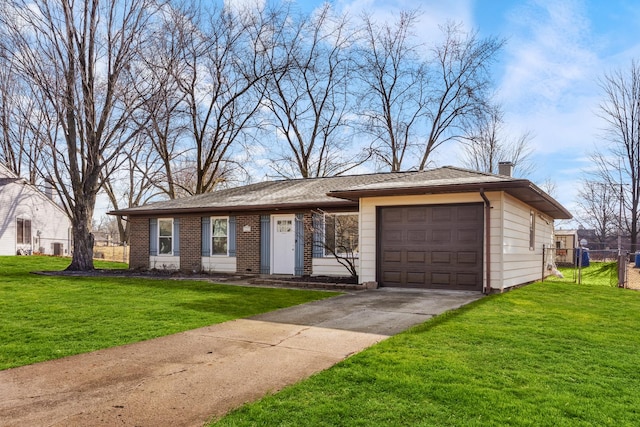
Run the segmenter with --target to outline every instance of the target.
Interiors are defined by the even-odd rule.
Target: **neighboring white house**
[[[71,223],[64,210],[53,201],[51,197],[46,195],[35,187],[16,175],[0,163],[0,255],[10,255],[39,253],[51,255],[70,255]]]

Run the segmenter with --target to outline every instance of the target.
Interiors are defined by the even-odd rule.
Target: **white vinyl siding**
[[[543,244],[549,245],[553,244],[553,221],[541,214],[524,203],[510,196],[505,194],[503,198],[503,207],[502,211],[504,216],[503,227],[504,236],[501,265],[502,277],[500,288],[506,288],[517,285],[532,282],[541,279],[542,269],[542,248]],[[530,222],[532,218],[534,235],[533,233],[534,246],[530,249],[531,239],[531,229]]]
[[[150,256],[150,269],[165,270],[180,270],[180,256],[162,255],[158,255],[156,256]]]
[[[209,257],[202,257],[201,264],[204,271],[210,272],[231,273],[235,273],[237,264],[237,258],[233,257],[213,256]]]
[[[341,264],[333,257],[327,257],[323,258],[312,258],[312,275],[317,276],[350,276],[350,272],[348,271],[346,267]],[[358,262],[356,259],[356,271],[358,271]]]

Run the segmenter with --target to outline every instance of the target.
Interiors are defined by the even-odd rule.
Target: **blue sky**
[[[418,29],[419,35],[425,42],[436,41],[440,34],[438,25],[451,21],[461,22],[466,30],[477,30],[481,36],[497,36],[506,39],[507,43],[495,66],[494,75],[498,100],[502,103],[505,113],[507,136],[516,137],[531,131],[536,169],[528,178],[540,186],[549,179],[557,185],[553,196],[575,214],[575,200],[586,170],[590,168],[589,155],[597,147],[605,147],[608,143],[602,138],[604,124],[597,115],[598,105],[603,98],[597,81],[604,73],[628,68],[633,58],[640,60],[640,2],[635,0],[334,0],[331,4],[339,11],[357,17],[364,10],[380,19],[393,19],[393,13],[402,10],[419,9],[422,13],[422,22]],[[434,160],[437,166],[449,165],[460,166],[457,148],[443,146],[435,154]],[[307,12],[321,5],[320,0],[289,0]],[[221,0],[229,3],[255,4],[255,0]],[[101,200],[97,209],[98,217],[106,208],[106,201]],[[566,228],[578,225],[574,222],[561,225]]]
[[[603,97],[597,81],[604,73],[620,68],[628,68],[633,58],[640,58],[640,2],[632,0],[609,0],[591,1],[569,0],[529,0],[519,1],[497,0],[338,0],[331,3],[340,11],[346,11],[355,17],[365,10],[382,19],[394,11],[405,9],[419,9],[423,12],[419,33],[425,40],[432,40],[439,35],[438,25],[450,20],[462,23],[467,30],[477,30],[481,36],[498,36],[506,39],[507,43],[495,67],[494,74],[498,97],[506,113],[506,129],[509,135],[517,136],[528,131],[532,132],[536,169],[530,179],[539,185],[548,179],[556,184],[555,197],[572,211],[584,171],[590,167],[589,154],[597,146],[602,147],[608,143],[602,139],[603,121],[597,117],[598,105]],[[438,152],[435,161],[440,165],[455,164],[456,150],[449,148]],[[318,6],[322,2],[297,0],[298,4],[306,10]]]

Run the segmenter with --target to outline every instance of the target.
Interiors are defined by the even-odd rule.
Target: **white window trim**
[[[174,240],[174,218],[158,218],[157,221],[157,256],[166,257],[173,256],[174,250],[173,252]],[[169,253],[161,253],[161,238],[166,238],[171,237],[171,247]],[[160,223],[163,221],[169,221],[171,224],[170,231],[171,229],[171,236],[161,236],[161,227]]]
[[[210,241],[210,257],[229,257],[229,224],[230,226],[229,216],[214,216],[210,218],[210,228],[211,232]],[[225,219],[227,224],[226,235],[227,241],[226,250],[226,254],[214,254],[214,245],[213,241],[214,237],[214,224],[215,220],[219,220],[221,219]]]
[[[536,231],[536,216],[534,211],[530,209],[530,216],[529,237],[529,249],[530,251],[534,251],[535,249]]]
[[[322,229],[323,241],[326,242],[326,220],[327,216],[331,216],[335,217],[340,216],[356,216],[358,223],[358,251],[353,251],[353,258],[355,259],[359,258],[360,236],[360,216],[358,212],[337,212],[335,213],[324,213],[323,218]],[[334,258],[333,254],[329,253],[325,246],[323,248],[323,258]],[[336,252],[340,256],[347,256],[348,254],[340,252]],[[334,244],[337,240],[337,236],[335,233],[335,226],[334,228]]]

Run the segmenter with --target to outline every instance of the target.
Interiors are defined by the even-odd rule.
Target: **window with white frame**
[[[228,223],[229,225],[228,217],[211,217],[212,236],[211,255],[228,255]]]
[[[16,238],[17,244],[31,244],[31,220],[22,218],[17,218],[16,229]]]
[[[530,211],[530,218],[529,239],[529,249],[534,251],[535,247],[535,215],[534,211]]]
[[[332,256],[334,250],[336,254],[343,255],[356,255],[359,251],[358,214],[346,214],[339,213],[335,214],[325,214],[324,229],[325,243],[324,241],[325,251],[325,256]]]
[[[157,252],[161,255],[171,255],[173,252],[173,219],[158,219],[158,245],[159,251]]]

